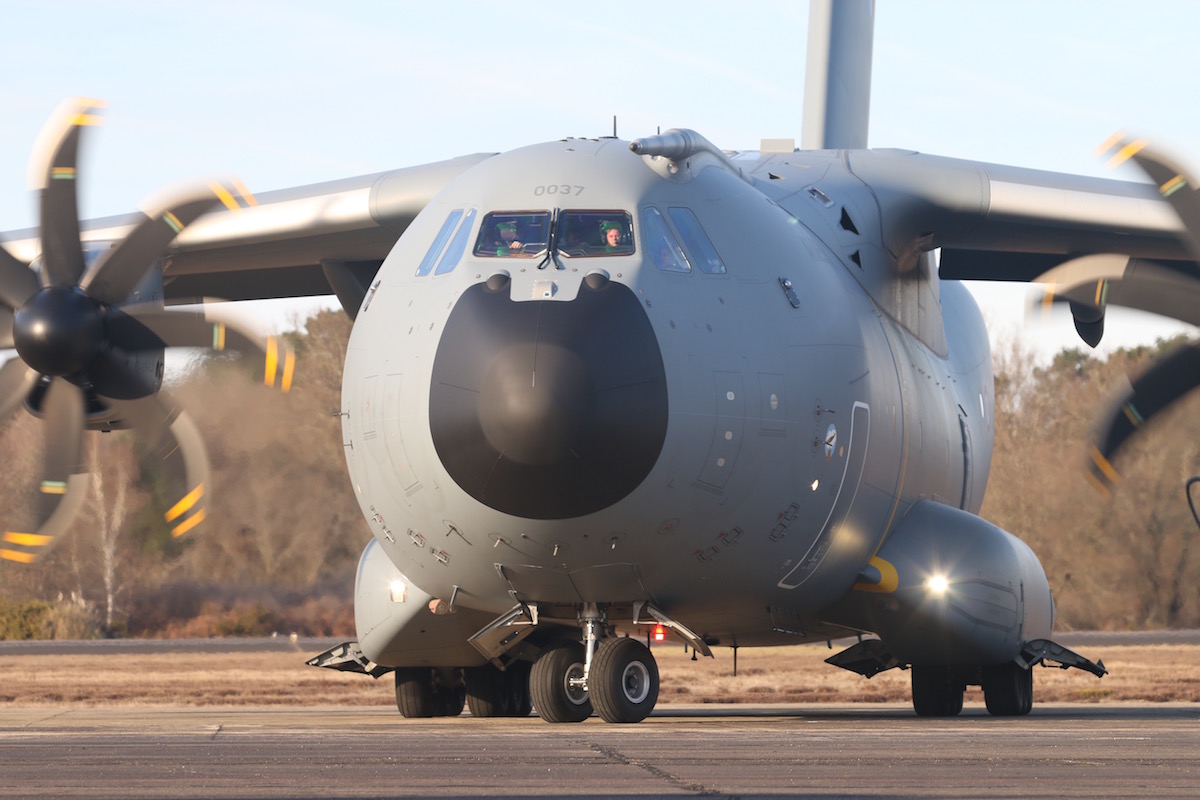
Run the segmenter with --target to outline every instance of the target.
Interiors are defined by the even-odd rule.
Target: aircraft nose
[[[542,519],[574,518],[605,508],[626,496],[644,480],[660,454],[666,434],[667,394],[663,363],[654,331],[635,294],[624,285],[588,275],[573,301],[538,300],[515,303],[510,297],[511,282],[501,275],[467,289],[451,312],[440,340],[433,366],[429,417],[434,445],[445,468],[462,489],[487,506],[519,517]]]

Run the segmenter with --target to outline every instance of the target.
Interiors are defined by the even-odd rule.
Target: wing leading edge
[[[338,285],[367,284],[396,241],[429,200],[448,183],[492,154],[477,154],[424,165],[265,193],[240,209],[212,211],[188,227],[173,243],[164,271],[164,291],[168,303],[198,302],[206,297],[239,300],[343,294]],[[120,240],[132,229],[134,218],[125,216],[83,222],[82,241]],[[29,262],[39,254],[36,230],[5,235],[6,245],[17,256]]]

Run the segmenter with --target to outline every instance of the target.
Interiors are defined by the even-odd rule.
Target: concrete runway
[[[907,705],[855,706],[665,706],[639,725],[608,725],[595,717],[579,725],[547,725],[536,718],[404,720],[391,708],[0,708],[0,797],[442,797],[687,797],[747,798],[816,797],[1200,797],[1200,705],[1042,705],[1026,718],[996,719],[975,705],[953,720],[919,720]]]

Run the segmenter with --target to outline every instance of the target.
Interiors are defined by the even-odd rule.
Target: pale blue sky
[[[33,200],[26,188],[26,160],[41,125],[64,96],[83,94],[108,100],[107,121],[86,144],[81,209],[86,217],[123,213],[166,183],[211,174],[236,174],[257,192],[570,136],[607,135],[615,113],[625,139],[671,127],[693,127],[724,148],[755,149],[762,137],[799,137],[808,4],[779,2],[452,3],[212,1],[192,4],[121,1],[28,3],[0,0],[7,35],[0,62],[0,231],[36,225]],[[1153,136],[1200,165],[1200,106],[1195,99],[1194,35],[1200,30],[1200,2],[990,2],[880,0],[877,5],[870,144],[1067,172],[1109,175],[1091,151],[1117,128]],[[1019,324],[1022,291],[988,291],[985,304],[998,329]],[[1025,330],[1046,349],[1076,342],[1066,318]],[[1112,335],[1141,327],[1113,318],[1108,331]],[[498,104],[497,84],[511,86],[509,103]],[[1134,335],[1152,339],[1162,328]]]

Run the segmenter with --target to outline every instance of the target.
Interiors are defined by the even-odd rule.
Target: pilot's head
[[[517,233],[516,222],[501,222],[496,225],[499,238],[505,242],[510,242],[516,239]]]
[[[614,247],[619,246],[622,234],[621,226],[617,223],[612,221],[604,221],[601,225],[601,234],[606,245],[610,247]]]

